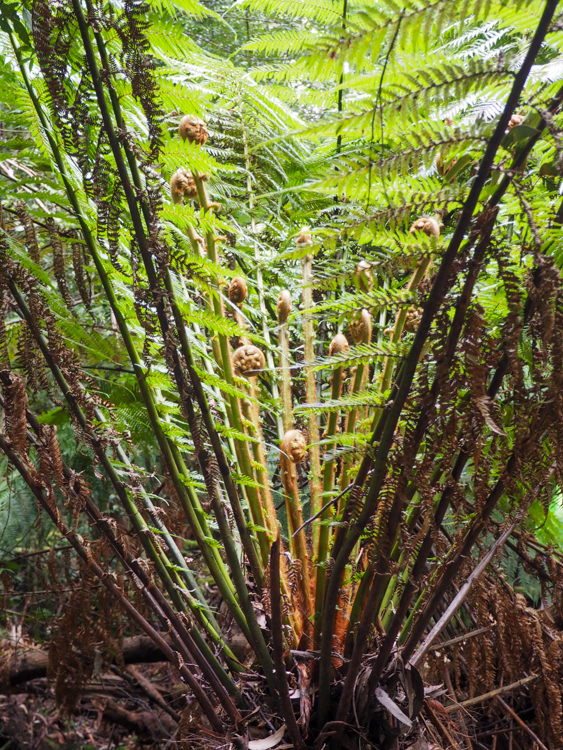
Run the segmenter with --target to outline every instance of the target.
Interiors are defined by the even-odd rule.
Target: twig
[[[458,727],[462,730],[460,733],[467,750],[473,750],[473,745],[468,732],[467,727],[463,713],[463,710],[458,702],[449,671],[449,667],[446,663],[444,666],[444,674],[445,680],[448,690],[449,696],[454,705],[453,708],[457,711],[458,717]]]
[[[62,546],[50,547],[49,548],[26,553],[22,553],[16,556],[9,560],[2,560],[2,564],[6,564],[15,562],[32,557],[50,553],[51,551],[55,551],[54,552],[72,548],[71,545],[66,545]],[[36,592],[18,592],[18,594],[27,593],[38,593]]]
[[[497,697],[498,695],[512,691],[538,678],[538,675],[532,675],[505,686],[497,688],[484,694],[472,698],[452,706],[448,706],[445,710],[449,713],[461,708],[467,708],[467,707],[479,704],[491,698]]]
[[[480,628],[470,632],[456,637],[446,641],[432,645],[429,649],[431,651],[440,649],[448,647],[455,644],[469,639],[485,633],[491,630],[495,626],[491,625],[486,627]]]
[[[455,750],[460,750],[459,744],[454,739],[446,726],[442,723],[437,715],[429,704],[428,700],[425,700],[424,707],[429,716],[431,721],[442,736],[450,745]]]
[[[318,518],[332,505],[336,503],[354,486],[354,482],[352,482],[337,496],[326,503],[316,514],[312,516],[303,523],[291,536],[294,537],[304,528]]]
[[[544,745],[537,736],[516,713],[516,712],[497,695],[496,698],[497,702],[501,705],[506,712],[510,714],[513,718],[519,725],[531,738],[537,745],[541,750],[548,750],[545,744]]]

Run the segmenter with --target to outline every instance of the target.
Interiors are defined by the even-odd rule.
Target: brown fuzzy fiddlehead
[[[208,132],[206,123],[191,115],[186,115],[181,118],[178,130],[178,134],[182,139],[198,145],[204,145],[208,138]]]
[[[233,354],[232,359],[233,367],[235,374],[249,378],[257,376],[265,367],[265,358],[263,352],[254,345],[248,344],[237,348]]]
[[[229,287],[228,294],[230,301],[240,307],[245,300],[248,293],[248,289],[246,281],[240,277],[236,277],[231,280]]]

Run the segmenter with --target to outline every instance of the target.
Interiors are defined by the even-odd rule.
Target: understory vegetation
[[[326,750],[555,750],[563,748],[563,239],[563,10],[558,0],[301,0],[0,0],[0,686],[0,748],[209,748]]]

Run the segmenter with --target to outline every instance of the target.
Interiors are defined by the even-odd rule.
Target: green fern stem
[[[246,524],[236,489],[229,471],[220,440],[217,434],[201,384],[194,368],[183,319],[180,313],[175,291],[168,268],[163,275],[180,341],[182,352],[186,361],[193,364],[189,367],[190,377],[220,468],[242,541],[246,551],[250,565],[258,585],[262,586],[262,569],[259,564]],[[119,165],[121,155],[106,108],[104,94],[99,85],[99,73],[81,7],[79,3],[74,3],[84,43],[97,91],[98,100],[113,144],[114,155]],[[247,595],[247,591],[243,575],[235,574],[237,591],[256,635],[261,636],[252,607]],[[135,156],[129,147],[124,143],[126,156],[137,191],[142,195],[142,183]],[[117,124],[123,123],[119,100],[110,86],[110,97]],[[102,63],[107,66],[107,54],[103,38],[98,32],[95,36]],[[149,279],[154,276],[153,263],[144,253],[143,258]],[[131,209],[136,213],[136,205],[125,180],[123,184]],[[146,202],[142,199],[141,206],[147,227],[150,227],[150,214]],[[233,551],[229,526],[224,525],[228,538],[224,539],[227,549]],[[214,492],[212,501],[216,507],[216,513],[222,517],[224,512]],[[235,550],[229,560],[230,566],[238,568],[238,557]],[[260,636],[259,640],[261,651],[266,656],[265,644]],[[191,410],[191,406],[184,401],[184,406]]]
[[[225,642],[219,626],[207,601],[203,595],[197,581],[172,537],[160,519],[150,497],[141,485],[139,491],[151,518],[167,545],[174,560],[174,565],[170,562],[163,551],[162,556],[162,561],[170,575],[175,581],[174,594],[178,593],[177,587],[182,588],[182,596],[185,597],[192,614],[214,643],[220,648],[233,671],[240,671],[241,665]],[[151,532],[134,502],[130,500],[128,509],[130,514],[134,514],[134,523],[144,545],[150,543]],[[130,466],[130,459],[119,443],[116,449],[119,460],[125,465]],[[200,644],[198,638],[198,631],[194,630],[193,635],[202,653],[208,648],[206,643]],[[97,420],[101,423],[105,422],[105,418],[100,409],[96,408],[95,412]],[[148,556],[154,560],[153,553]]]
[[[249,505],[259,544],[263,568],[268,564],[270,547],[274,531],[267,522],[259,493],[256,487],[248,485],[246,489]],[[248,442],[235,438],[235,445],[238,459],[244,474],[254,482],[258,483],[253,467]],[[232,365],[232,358],[228,338],[223,334],[218,334],[224,378],[228,384],[234,385],[234,375]],[[232,425],[240,434],[244,434],[244,427],[241,406],[238,399],[234,395],[228,394],[228,399],[231,411]],[[194,174],[194,178],[197,188],[201,207],[206,213],[213,212],[213,205],[209,198],[207,191],[201,176]],[[206,235],[207,257],[217,264],[218,258],[214,233],[210,230]],[[224,317],[224,309],[219,295],[213,295],[213,309],[215,316]]]
[[[373,564],[369,564],[362,576],[354,597],[350,612],[344,648],[344,656],[349,659],[353,649],[357,625],[361,617],[369,590],[374,578],[375,568]]]
[[[362,391],[368,371],[368,368],[363,362],[357,365],[350,393],[353,396],[358,394]],[[340,488],[342,492],[348,486],[349,480],[349,474],[353,460],[353,455],[345,455],[342,462],[342,469],[340,481]],[[354,434],[359,411],[358,407],[353,407],[350,411],[346,420],[344,432],[350,435]],[[360,344],[369,344],[371,339],[371,320],[369,325],[365,325]],[[346,497],[341,500],[338,513],[341,513],[346,503]],[[365,311],[368,320],[370,320],[369,312]]]
[[[272,374],[271,386],[273,399],[277,402],[280,397],[278,385],[275,375],[275,369],[272,351],[267,309],[265,303],[265,297],[260,255],[257,237],[257,232],[255,214],[255,198],[251,168],[252,164],[250,153],[247,125],[243,114],[242,99],[239,92],[238,112],[242,126],[245,166],[247,174],[247,187],[249,212],[251,217],[251,228],[253,239],[254,257],[256,264],[256,286],[262,322],[262,332],[266,345],[265,351],[266,361]],[[276,413],[275,417],[279,440],[283,438],[284,427],[280,415]]]
[[[205,533],[201,527],[194,507],[200,506],[197,496],[191,487],[185,487],[172,460],[169,444],[162,431],[154,403],[148,387],[143,369],[125,321],[120,311],[114,291],[99,255],[87,221],[83,214],[76,194],[67,174],[66,166],[57,143],[52,134],[36,94],[32,86],[15,36],[11,33],[10,38],[27,90],[40,120],[49,143],[70,202],[79,221],[86,245],[92,258],[106,295],[109,304],[114,313],[118,326],[134,369],[151,423],[169,470],[170,476],[196,540],[212,576],[233,615],[250,643],[254,645],[254,640],[250,634],[246,618],[234,596],[232,582],[217,550],[206,541],[212,537],[209,530]],[[253,612],[251,605],[247,609],[247,617]],[[247,595],[246,584],[243,588]]]
[[[190,377],[219,465],[243,543],[247,552],[250,565],[258,585],[262,586],[262,571],[247,529],[239,499],[199,378],[196,373],[184,325],[169,272],[165,270],[163,275],[180,341],[182,352],[188,367]],[[237,591],[246,616],[243,631],[261,661],[270,687],[274,687],[273,665],[248,594],[244,573],[240,567],[236,548],[222,505],[217,496],[217,492],[213,492],[211,499],[220,528],[223,542]],[[138,219],[136,201],[123,168],[121,152],[106,105],[95,58],[91,47],[88,29],[79,2],[74,0],[73,4],[78,20],[100,107],[108,133],[114,157],[122,175],[122,182],[141,248],[144,263],[152,289],[155,282],[152,260],[143,250],[144,240],[143,231]],[[131,171],[140,192],[142,187],[134,156],[125,145],[129,163],[133,163]],[[162,335],[166,338],[166,317],[159,313]],[[183,492],[177,486],[177,477],[174,471],[172,479],[181,500]],[[242,613],[237,604],[233,613],[237,621]],[[149,227],[149,210],[143,205],[144,215]],[[222,562],[217,550],[213,548],[212,552]],[[119,108],[119,101],[114,98],[112,104]],[[226,603],[233,605],[235,601],[232,596]],[[187,409],[192,408],[190,403],[183,402]],[[177,458],[181,459],[180,453],[176,451]],[[183,466],[183,474],[188,475]],[[230,359],[226,365],[230,367]],[[176,362],[177,367],[182,367]]]
[[[89,434],[97,457],[104,469],[124,509],[132,523],[147,555],[154,564],[159,577],[172,600],[180,611],[186,612],[186,606],[177,589],[172,577],[176,577],[173,567],[163,551],[156,548],[151,539],[151,532],[127,490],[120,481],[96,434],[89,427],[85,415],[73,396],[71,389],[61,371],[51,356],[48,343],[36,327],[33,317],[19,289],[11,277],[7,275],[9,288],[17,303],[21,313],[34,333],[36,341],[61,391],[65,396],[71,410],[85,434]],[[192,635],[201,652],[207,657],[211,657],[211,662],[218,678],[231,695],[238,695],[236,688],[198,631],[194,627]],[[187,601],[193,610],[200,609],[192,598]],[[167,613],[171,619],[175,618],[174,611]],[[212,638],[213,634],[210,628],[206,628]],[[204,628],[206,623],[202,622]]]
[[[283,433],[293,429],[292,389],[290,367],[289,334],[287,320],[291,300],[289,292],[286,290],[280,294],[278,305],[278,340],[280,356],[279,363],[282,376],[281,401],[282,403],[282,419]],[[287,299],[281,299],[287,294]]]
[[[315,374],[313,370],[314,355],[314,319],[311,311],[313,307],[312,290],[312,256],[308,255],[303,258],[302,267],[303,285],[302,289],[303,309],[303,325],[306,397],[308,404],[317,403],[317,390]],[[310,412],[307,418],[307,425],[309,436],[310,490],[310,506],[311,516],[316,515],[322,507],[322,490],[320,482],[321,470],[318,417],[314,412]],[[319,528],[318,524],[313,524],[312,536],[313,538],[312,549],[317,551],[319,542]]]
[[[272,532],[277,528],[276,513],[270,487],[265,453],[263,447],[263,438],[256,400],[257,396],[255,384],[253,378],[249,385],[250,399],[241,399],[241,405],[244,421],[245,430],[251,439],[250,443],[253,457],[253,470],[258,486],[261,506],[267,519],[267,529]]]
[[[329,523],[334,514],[333,508],[329,507],[321,515],[316,523],[319,528],[319,538],[317,550],[316,565],[317,572],[316,579],[315,608],[315,642],[319,642],[326,581],[326,565],[328,561],[328,556],[331,533]],[[336,447],[334,443],[328,443],[325,447],[325,454],[323,466],[323,500],[326,502],[334,492],[334,482],[335,462],[334,457],[327,460],[327,455],[334,451]],[[331,399],[335,401],[340,397],[341,393],[344,374],[344,368],[338,366],[334,371],[331,384]],[[324,438],[329,439],[336,434],[339,415],[338,411],[329,413]]]
[[[424,277],[431,261],[430,257],[422,259],[418,264],[407,286],[407,291],[411,292],[416,289]],[[385,393],[390,387],[395,362],[394,358],[386,357],[384,363],[380,379],[379,389],[380,393]],[[406,307],[402,307],[397,313],[393,330],[390,340],[392,344],[399,344],[401,340],[406,320],[407,311]],[[378,420],[382,410],[376,410],[376,415],[375,420]]]

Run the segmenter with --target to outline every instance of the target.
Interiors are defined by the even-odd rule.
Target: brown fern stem
[[[72,496],[77,504],[83,506],[91,522],[108,541],[114,550],[124,568],[138,578],[143,585],[142,594],[161,621],[163,628],[168,629],[171,623],[174,629],[172,635],[180,652],[185,651],[184,658],[190,660],[194,659],[210,683],[232,720],[236,723],[240,717],[224,688],[233,696],[240,700],[240,694],[196,628],[187,629],[176,612],[169,603],[136,558],[132,557],[116,537],[111,524],[101,512],[95,503],[88,487],[81,484],[81,479],[62,461],[61,468],[65,482],[64,493]],[[27,422],[33,432],[28,433],[28,440],[39,450],[42,428],[34,414],[28,409],[26,413]],[[8,371],[0,371],[0,379],[5,385],[10,383],[10,376]],[[5,408],[4,398],[0,396],[0,407]],[[180,601],[180,612],[184,609]]]
[[[4,453],[33,493],[42,508],[50,518],[64,538],[68,540],[83,562],[109,591],[131,619],[149,636],[171,663],[177,667],[191,689],[214,729],[223,735],[224,727],[211,702],[197,679],[158,632],[154,629],[126,598],[112,576],[105,571],[96,563],[72,530],[66,526],[61,517],[45,496],[42,486],[32,477],[28,466],[23,463],[19,455],[14,452],[4,435],[0,433],[0,450]]]
[[[272,641],[277,683],[281,706],[287,729],[294,747],[298,750],[305,750],[305,744],[296,721],[290,697],[285,665],[282,623],[280,579],[280,542],[279,537],[273,542],[270,553],[270,578],[271,600],[271,619]]]

